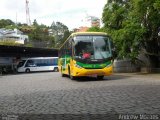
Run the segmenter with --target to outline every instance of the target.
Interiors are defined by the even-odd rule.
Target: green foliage
[[[104,29],[103,28],[95,27],[91,27],[86,31],[91,32],[104,32]]]
[[[25,44],[25,47],[33,47],[33,44],[29,43]]]
[[[55,48],[59,48],[69,36],[70,34],[70,33],[67,26],[60,22],[56,22],[55,24],[54,20],[50,28],[52,30],[53,34],[53,35],[55,38]]]
[[[16,24],[12,21],[8,19],[1,19],[0,22],[0,28],[5,28],[7,26],[14,25]]]
[[[32,25],[37,27],[38,25],[37,20],[36,22],[36,18],[33,23],[34,24]]]
[[[28,31],[28,34],[30,42],[29,41],[28,46],[38,47],[53,48],[53,47],[55,43],[55,38],[53,36],[49,36],[48,30],[49,26],[48,28],[47,26],[43,24],[39,25],[36,20],[34,20],[33,25],[33,26],[29,28],[29,27],[26,26],[26,30]]]
[[[160,12],[160,1],[158,0],[156,0],[154,4],[153,3],[154,8]]]
[[[41,47],[52,48],[61,46],[62,43],[67,39],[70,34],[70,33],[67,26],[60,22],[53,23],[50,27],[43,24],[39,25],[35,18],[32,26],[29,26],[26,24],[19,23],[15,25],[15,23],[8,19],[7,20],[1,19],[0,22],[0,28],[12,29],[16,28],[20,30],[25,34],[29,36],[29,42],[25,44],[25,46],[32,47]],[[6,40],[8,41],[2,42],[0,44],[3,45],[1,44],[8,45],[18,45],[17,43],[13,43],[16,41],[10,41]],[[49,29],[52,29],[53,34],[51,36],[49,33]]]
[[[145,49],[146,53],[145,52],[146,55],[159,56],[158,53],[160,46],[158,46],[159,44],[158,39],[158,27],[160,27],[160,19],[159,21],[160,15],[160,4],[159,0],[129,0],[131,1],[125,0],[109,0],[106,4],[103,10],[103,16],[102,21],[103,19],[104,27],[105,31],[111,35],[117,48],[118,54],[118,58],[129,58],[135,60],[139,54],[141,50],[141,49]]]
[[[13,30],[18,27],[15,25],[8,25],[4,27],[7,29],[11,29]]]

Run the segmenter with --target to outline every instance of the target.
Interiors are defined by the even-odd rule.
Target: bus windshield
[[[17,67],[22,67],[24,64],[26,60],[22,60],[22,61],[18,63]]]
[[[106,36],[76,36],[74,39],[74,44],[75,44],[74,48],[75,48],[74,52],[74,56],[75,58],[84,59],[92,59],[90,60],[106,59],[111,57],[111,51],[110,38]]]

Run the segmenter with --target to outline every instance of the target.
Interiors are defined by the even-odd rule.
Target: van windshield
[[[19,63],[17,66],[18,68],[23,66],[26,60],[23,60],[20,62]]]

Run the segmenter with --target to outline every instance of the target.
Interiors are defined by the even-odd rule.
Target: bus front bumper
[[[73,75],[71,76],[107,76],[112,75],[113,71],[113,69],[112,65],[109,66],[102,69],[90,69],[80,68],[74,67],[74,68],[71,74]]]

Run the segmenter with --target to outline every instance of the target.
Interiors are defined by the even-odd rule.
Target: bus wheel
[[[31,72],[30,71],[30,69],[28,68],[24,71],[27,73]]]
[[[64,77],[68,76],[67,75],[62,73],[61,71],[61,76]]]
[[[71,75],[70,74],[70,79],[73,80],[75,80],[75,77]]]
[[[99,80],[103,80],[104,76],[97,76],[98,81]]]

